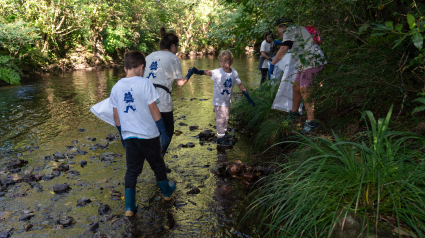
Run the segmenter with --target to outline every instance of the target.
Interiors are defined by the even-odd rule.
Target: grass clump
[[[260,227],[266,227],[264,237],[330,237],[337,222],[351,213],[364,218],[363,231],[365,235],[369,226],[377,226],[382,219],[393,221],[392,225],[399,228],[407,226],[418,237],[425,237],[425,174],[424,137],[413,133],[390,131],[388,129],[392,111],[392,106],[387,117],[376,121],[372,113],[368,111],[362,114],[370,120],[370,126],[367,130],[347,139],[341,139],[334,133],[334,139],[330,140],[319,137],[306,137],[300,134],[294,143],[300,143],[299,148],[290,159],[288,163],[280,164],[280,172],[265,178],[262,186],[253,193],[257,196],[250,206],[250,213],[261,218]]]
[[[280,84],[280,80],[274,79],[266,82],[250,92],[250,96],[257,105],[253,107],[245,100],[240,100],[233,104],[231,111],[238,120],[252,132],[252,139],[253,144],[256,149],[264,149],[282,140],[293,130],[292,124],[285,120],[288,113],[277,110],[271,108]]]

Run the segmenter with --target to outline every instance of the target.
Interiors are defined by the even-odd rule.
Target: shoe
[[[320,126],[320,125],[317,120],[314,120],[310,121],[306,121],[306,123],[302,131],[300,132],[304,134],[310,132],[319,128]]]
[[[159,186],[161,191],[162,191],[164,198],[164,200],[169,201],[171,199],[172,195],[176,188],[176,186],[174,182],[168,182],[167,178],[166,180],[160,181],[157,182],[158,186]]]
[[[126,188],[125,191],[125,210],[126,208],[125,216],[129,217],[134,216],[134,215],[137,211],[137,207],[138,208],[136,203],[135,200],[136,189],[134,188]]]
[[[228,137],[224,136],[225,137],[219,138],[217,140],[217,145],[224,146],[230,146],[232,145],[232,141],[229,140]]]
[[[287,121],[291,121],[300,117],[301,116],[299,112],[298,111],[294,112],[290,111],[288,116],[286,120]]]

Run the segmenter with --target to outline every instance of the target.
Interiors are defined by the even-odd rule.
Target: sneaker
[[[318,121],[314,120],[310,121],[306,121],[306,123],[302,131],[300,132],[304,134],[312,131],[315,130],[320,127],[320,125]]]
[[[288,116],[286,120],[287,121],[291,121],[300,117],[301,116],[299,112],[298,111],[294,112],[290,111]]]
[[[231,146],[232,144],[232,142],[225,136],[226,137],[218,138],[217,141],[217,145],[224,146]]]

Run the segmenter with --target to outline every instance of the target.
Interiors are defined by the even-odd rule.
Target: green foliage
[[[131,42],[126,38],[131,35],[129,29],[120,27],[115,29],[111,28],[107,28],[105,31],[103,38],[104,38],[103,42],[103,46],[106,51],[111,54],[112,54],[117,50],[128,48],[131,46]]]
[[[264,83],[259,87],[251,91],[250,96],[257,106],[253,107],[243,98],[232,105],[232,112],[237,119],[241,120],[242,125],[246,126],[249,130],[253,132],[252,141],[254,146],[258,149],[266,149],[271,145],[284,139],[290,132],[294,128],[293,125],[284,120],[288,114],[271,108],[280,84],[280,80],[275,79]]]
[[[363,230],[366,235],[366,227],[375,226],[380,222],[383,217],[395,221],[394,225],[399,228],[401,224],[408,225],[418,237],[425,237],[425,175],[423,171],[425,167],[424,141],[425,137],[412,133],[388,131],[390,119],[392,112],[392,107],[386,118],[376,121],[373,114],[368,110],[364,115],[370,120],[370,128],[350,138],[342,139],[333,133],[334,140],[318,137],[306,137],[298,134],[297,140],[285,142],[299,143],[299,148],[290,158],[288,163],[278,164],[281,171],[266,178],[262,183],[261,187],[251,194],[257,197],[250,206],[250,213],[262,219],[259,227],[263,226],[267,227],[263,237],[330,237],[335,224],[350,213],[354,213],[364,218]]]

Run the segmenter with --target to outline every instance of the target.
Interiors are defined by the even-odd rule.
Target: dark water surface
[[[124,70],[119,68],[92,71],[82,71],[46,76],[23,83],[19,86],[11,86],[0,88],[0,155],[0,179],[22,177],[30,172],[48,174],[61,163],[68,163],[71,169],[81,173],[77,176],[62,172],[54,179],[31,184],[23,182],[8,187],[4,196],[0,198],[0,231],[13,228],[13,237],[92,237],[95,233],[88,231],[89,225],[99,221],[98,231],[113,237],[258,237],[248,224],[238,226],[241,218],[246,211],[247,202],[243,200],[249,190],[238,181],[218,178],[210,171],[217,167],[218,160],[231,161],[240,160],[246,163],[250,163],[251,148],[243,134],[235,133],[239,140],[234,148],[223,154],[217,152],[216,145],[207,143],[201,146],[196,136],[203,129],[208,128],[216,132],[211,125],[215,126],[213,107],[211,104],[213,92],[213,83],[208,76],[194,75],[184,87],[180,88],[174,86],[172,95],[174,104],[175,129],[184,132],[178,136],[174,136],[165,160],[172,171],[167,178],[177,181],[177,189],[171,202],[165,203],[162,198],[153,173],[147,163],[139,180],[136,199],[140,208],[136,218],[129,221],[121,217],[124,213],[124,202],[118,192],[124,195],[125,152],[119,141],[110,142],[108,149],[94,149],[94,144],[103,142],[108,133],[116,133],[116,128],[109,125],[94,116],[89,110],[91,106],[108,97],[113,86],[119,79],[125,76]],[[246,87],[254,89],[259,83],[258,59],[241,56],[236,58],[232,67],[236,69]],[[213,69],[219,67],[219,61],[214,57],[181,60],[184,73],[196,62],[197,69]],[[6,163],[13,158],[21,158],[30,162],[15,174],[6,169]],[[57,151],[69,154],[79,151],[88,151],[85,155],[79,154],[74,157],[55,162],[51,159],[44,159]],[[57,221],[62,215],[72,216],[76,222],[69,227],[58,227]],[[58,194],[53,193],[53,184],[66,183],[72,188],[68,193]],[[100,155],[106,152],[120,153],[123,157],[115,157],[109,164],[99,160]],[[99,215],[98,210],[101,204],[108,204],[112,208],[108,215]],[[77,207],[77,200],[84,196],[93,201],[83,207]],[[25,210],[32,211],[33,216],[29,221],[19,222]],[[199,194],[193,195],[187,194],[193,187],[202,185]],[[182,148],[177,145],[194,142],[195,148]],[[24,227],[28,224],[34,225],[29,231],[25,232]],[[200,130],[190,131],[189,126],[198,126]],[[87,166],[81,167],[79,161],[88,161]],[[237,123],[228,126],[238,128]],[[86,132],[80,132],[78,128],[84,128]],[[236,86],[233,92],[240,92]],[[96,138],[95,142],[86,138]],[[180,126],[181,121],[188,125]],[[74,148],[66,147],[73,144]]]

